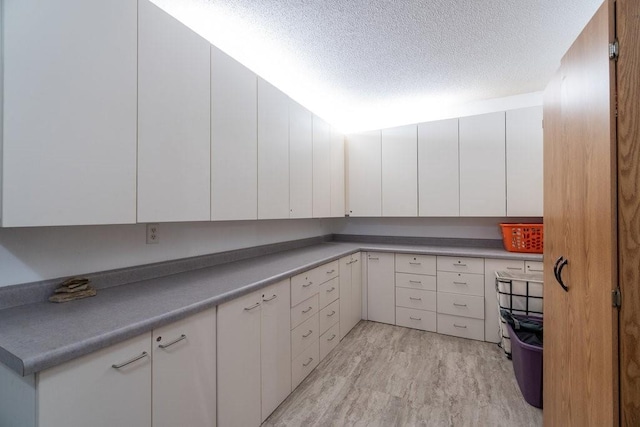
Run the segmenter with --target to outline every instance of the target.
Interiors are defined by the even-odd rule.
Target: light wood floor
[[[366,321],[361,321],[334,350],[298,387],[265,422],[263,426],[512,426],[542,426],[542,411],[527,404],[522,397],[514,376],[511,363],[496,345]]]

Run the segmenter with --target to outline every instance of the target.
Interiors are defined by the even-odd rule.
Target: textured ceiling
[[[445,107],[543,90],[559,63],[561,58],[603,0],[332,0],[208,0],[151,0],[314,112],[345,131],[378,128],[421,121]]]

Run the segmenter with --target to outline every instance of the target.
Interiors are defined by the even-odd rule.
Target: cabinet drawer
[[[437,256],[437,271],[461,272],[480,274],[484,274],[484,259],[480,258],[463,257],[459,257]]]
[[[425,290],[436,291],[436,276],[423,275],[403,273],[395,273],[395,281],[396,287],[412,288],[417,289]]]
[[[337,277],[324,283],[319,286],[319,308],[323,308],[339,298],[340,291],[339,288],[339,278]]]
[[[437,313],[437,332],[441,334],[451,335],[460,337],[473,339],[482,341],[484,338],[484,320],[468,318]]]
[[[401,307],[423,310],[436,311],[436,292],[405,288],[396,288],[396,306]]]
[[[334,278],[338,277],[339,273],[339,260],[334,261],[315,268],[312,271],[313,280],[319,284],[326,282]]]
[[[476,296],[456,294],[443,292],[437,292],[437,309],[438,313],[449,314],[459,316],[470,317],[480,319],[484,319],[484,298]]]
[[[291,282],[291,307],[295,306],[305,300],[318,293],[319,283],[314,277],[313,270],[311,270],[292,277]]]
[[[338,299],[331,304],[326,307],[320,311],[319,316],[320,334],[325,333],[328,329],[334,325],[339,322],[339,310],[340,312],[339,303]]]
[[[439,271],[437,277],[438,291],[479,296],[484,296],[484,275],[465,273],[443,272]]]
[[[339,335],[339,323],[337,323],[320,336],[320,361],[324,359],[338,344],[340,340]]]
[[[395,271],[397,272],[418,274],[427,275],[436,275],[436,256],[409,254],[395,254]]]
[[[436,332],[436,318],[437,316],[436,312],[412,309],[411,308],[397,307],[396,310],[396,325],[406,327],[428,331]]]
[[[291,330],[298,326],[318,312],[318,294],[311,297],[292,308],[291,309]]]
[[[292,360],[292,389],[295,389],[313,370],[319,364],[319,341],[317,338],[314,343],[305,350],[297,357]]]
[[[528,273],[542,273],[544,272],[543,263],[544,262],[532,261],[526,261],[525,264],[525,272]]]
[[[302,352],[315,342],[317,344],[320,333],[319,335],[319,320],[318,313],[291,331],[291,340],[292,358],[299,356]]]

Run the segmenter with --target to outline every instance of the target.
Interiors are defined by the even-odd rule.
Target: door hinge
[[[616,289],[612,290],[612,306],[618,308],[622,307],[621,306],[622,300],[620,289]]]
[[[613,40],[615,41],[609,43],[609,59],[612,60],[617,60],[619,55],[619,44],[617,40]]]

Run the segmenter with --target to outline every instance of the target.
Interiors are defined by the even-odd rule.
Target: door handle
[[[564,282],[562,278],[562,271],[566,265],[568,265],[569,261],[562,256],[555,262],[554,267],[554,275],[557,281],[566,293],[567,292],[569,291],[568,287]]]

